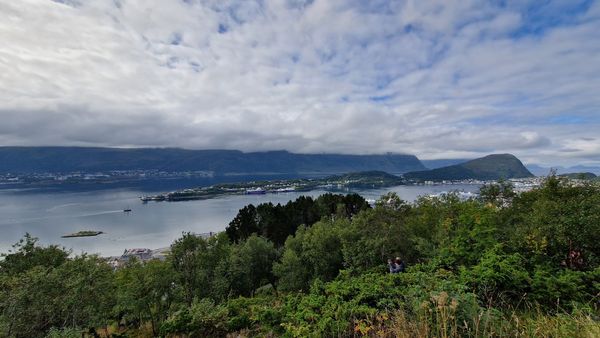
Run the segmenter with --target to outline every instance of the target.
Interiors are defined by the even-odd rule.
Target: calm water
[[[319,191],[278,194],[230,196],[206,200],[182,202],[152,202],[144,205],[137,197],[148,194],[147,188],[144,192],[136,189],[112,189],[108,190],[81,192],[30,191],[22,190],[0,190],[0,252],[6,252],[27,232],[40,239],[42,244],[59,244],[72,249],[76,253],[86,252],[104,255],[119,255],[127,248],[141,247],[150,248],[159,248],[168,246],[185,231],[200,233],[222,231],[241,207],[251,203],[256,204],[265,202],[284,203],[301,195],[318,196],[326,191]],[[391,188],[355,191],[368,199],[375,199],[392,190],[402,198],[411,202],[419,196],[453,190],[478,191],[478,186],[468,185],[441,186],[400,186]],[[96,237],[62,239],[61,235],[76,232],[82,230],[95,230],[107,233]],[[132,213],[124,213],[123,209],[128,207],[132,209]]]

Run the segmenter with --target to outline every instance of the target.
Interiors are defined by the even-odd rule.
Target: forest
[[[410,204],[392,193],[383,196],[371,207],[360,195],[325,194],[315,199],[305,196],[284,205],[249,205],[240,210],[225,231],[206,239],[187,232],[173,242],[167,260],[133,261],[116,270],[96,255],[75,255],[61,246],[41,246],[34,237],[26,235],[0,260],[0,337],[423,337],[600,337],[600,189],[597,185],[549,175],[542,187],[516,194],[508,181],[481,186],[479,197],[461,201],[456,194],[420,198]],[[406,272],[393,274],[388,271],[387,260],[398,256],[406,263]]]

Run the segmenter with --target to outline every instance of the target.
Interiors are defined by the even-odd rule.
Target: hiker
[[[405,265],[403,261],[398,257],[395,258],[397,259],[388,259],[388,268],[390,273],[398,273],[405,272]]]
[[[397,267],[395,261],[391,259],[388,259],[387,264],[388,262],[388,268],[390,273],[397,273],[396,269]]]
[[[396,257],[395,262],[397,267],[397,271],[398,273],[402,273],[405,272],[405,266],[404,262],[399,258],[401,257]]]

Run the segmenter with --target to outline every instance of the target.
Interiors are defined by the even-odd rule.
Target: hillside
[[[561,177],[566,177],[571,179],[575,179],[592,180],[597,178],[598,176],[593,173],[589,172],[582,172],[578,173],[567,173],[559,175]]]
[[[591,166],[579,165],[568,167],[557,166],[553,167],[546,167],[535,164],[529,164],[525,167],[536,176],[546,176],[550,174],[552,170],[556,171],[556,174],[563,175],[561,174],[580,173],[592,173],[596,175],[600,175],[600,167],[596,166]],[[427,167],[429,168],[426,161],[420,161]]]
[[[461,180],[468,179],[491,180],[514,178],[532,177],[533,175],[524,166],[518,158],[510,154],[494,154],[466,162],[461,164],[453,165],[436,169],[424,171],[410,172],[404,175],[405,178],[417,180]]]
[[[471,159],[445,159],[425,160],[421,159],[421,161],[426,168],[429,169],[436,169],[453,165],[461,164],[470,160]]]
[[[396,154],[374,155],[312,154],[296,154],[285,151],[254,152],[249,153],[233,150],[192,150],[173,148],[138,148],[134,149],[110,148],[58,147],[0,147],[0,173],[63,172],[72,172],[77,171],[92,172],[118,170],[150,170],[179,171],[211,171],[217,175],[241,173],[249,174],[258,173],[337,173],[376,170],[398,173],[426,169],[415,155]]]

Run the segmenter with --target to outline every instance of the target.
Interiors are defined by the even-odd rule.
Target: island
[[[323,178],[277,180],[219,184],[206,187],[202,187],[180,190],[156,195],[142,196],[140,198],[143,202],[154,201],[179,201],[205,199],[213,198],[218,196],[231,195],[279,193],[302,191],[310,191],[316,189],[373,188],[379,188],[390,187],[409,183],[404,178],[381,171],[366,171],[339,175],[330,176]]]
[[[80,231],[73,233],[61,236],[63,238],[82,237],[88,237],[97,236],[104,233],[101,231],[97,231],[83,230],[85,231]]]

